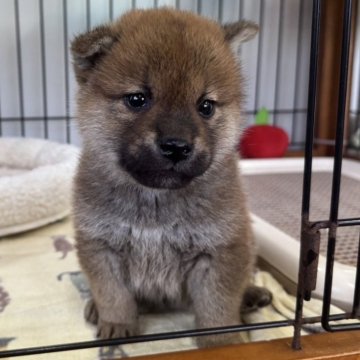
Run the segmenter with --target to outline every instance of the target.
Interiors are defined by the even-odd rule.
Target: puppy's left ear
[[[222,27],[225,34],[225,39],[230,45],[234,53],[236,54],[241,44],[250,40],[255,37],[259,30],[259,26],[251,21],[240,21],[223,25]]]
[[[85,33],[79,35],[71,42],[71,50],[73,59],[73,63],[76,77],[79,83],[83,83],[86,82],[89,75],[103,57],[109,52],[113,45],[117,41],[117,37],[112,27],[108,25],[101,25]]]

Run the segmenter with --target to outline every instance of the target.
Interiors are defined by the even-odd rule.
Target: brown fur
[[[237,165],[236,147],[241,129],[241,107],[243,95],[243,83],[233,51],[239,42],[246,40],[254,35],[254,24],[245,23],[222,28],[216,23],[186,12],[163,9],[130,12],[114,23],[97,28],[76,38],[72,44],[75,71],[80,87],[78,97],[78,124],[83,137],[83,152],[76,180],[74,203],[74,213],[78,254],[82,267],[90,282],[93,298],[86,308],[86,318],[97,325],[100,338],[134,335],[138,330],[137,317],[141,308],[176,308],[189,306],[194,310],[198,328],[238,324],[240,320],[240,304],[253,270],[255,251]],[[192,149],[189,156],[173,164],[161,151],[162,141],[178,138]],[[127,105],[128,94],[144,93],[148,100],[146,107],[136,110]],[[204,97],[215,103],[215,113],[206,119],[196,110]],[[199,338],[200,345],[234,341],[238,335]]]

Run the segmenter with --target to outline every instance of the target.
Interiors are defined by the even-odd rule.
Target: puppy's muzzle
[[[187,160],[191,155],[193,151],[193,145],[182,139],[178,138],[163,138],[158,142],[158,146],[160,153],[163,157],[169,159],[174,165],[181,161]]]

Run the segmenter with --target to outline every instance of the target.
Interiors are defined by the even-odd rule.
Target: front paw
[[[101,339],[105,339],[122,338],[127,337],[134,336],[138,334],[138,327],[137,323],[133,324],[125,324],[113,323],[105,321],[98,319],[97,328],[97,337]]]

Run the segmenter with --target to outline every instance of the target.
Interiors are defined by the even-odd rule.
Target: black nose
[[[183,160],[185,160],[191,155],[192,149],[192,145],[188,144],[185,140],[173,138],[169,139],[164,139],[160,140],[159,145],[161,155],[170,160],[175,164]]]

